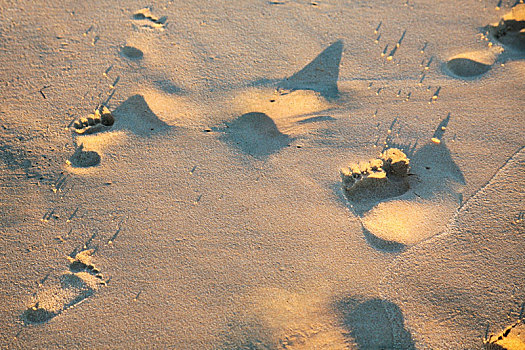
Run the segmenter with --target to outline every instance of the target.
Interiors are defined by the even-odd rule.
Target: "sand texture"
[[[463,0],[423,0],[351,1],[346,0],[90,1],[0,0],[0,349],[208,349],[213,350],[282,349],[524,349],[525,267],[525,5],[515,1]]]

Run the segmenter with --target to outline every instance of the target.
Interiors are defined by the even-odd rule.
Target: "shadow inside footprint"
[[[287,90],[312,90],[318,92],[325,98],[337,98],[339,94],[337,83],[339,75],[339,69],[343,48],[343,41],[337,41],[331,45],[322,52],[311,62],[298,72],[280,82],[277,88]]]
[[[518,4],[513,7],[511,11],[502,18],[499,23],[487,26],[485,29],[487,29],[490,36],[500,43],[509,48],[525,53],[525,4]]]
[[[269,116],[263,113],[251,112],[243,115],[239,117],[232,122],[227,124],[226,133],[228,141],[245,153],[258,158],[264,158],[279,151],[283,148],[288,146],[292,140],[289,136],[280,132],[275,123]]]
[[[469,58],[458,57],[448,60],[445,64],[447,69],[453,74],[459,77],[464,77],[469,78],[479,76],[489,71],[492,66]]]
[[[143,57],[143,52],[139,49],[132,46],[123,46],[120,52],[123,56],[129,59],[135,60],[142,59]]]
[[[336,303],[336,308],[338,312],[342,317],[343,326],[348,330],[349,342],[355,342],[358,349],[416,349],[410,332],[405,328],[403,314],[397,305],[389,301],[380,299],[371,299],[364,301],[358,300],[351,298],[346,298]]]
[[[170,126],[158,118],[158,117],[151,109],[142,95],[138,94],[130,97],[114,110],[113,114],[117,117],[115,125],[115,129],[123,128],[127,129],[138,135],[144,136],[158,132],[166,129]]]
[[[69,160],[70,164],[74,167],[91,167],[100,164],[101,158],[97,152],[93,151],[84,151],[82,143],[76,150]]]

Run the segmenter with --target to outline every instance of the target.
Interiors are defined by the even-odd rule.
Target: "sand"
[[[319,1],[130,1],[56,2],[0,1],[0,177],[0,347],[10,349],[164,348],[181,349],[463,349],[490,348],[523,349],[522,323],[525,294],[524,164],[525,122],[523,5],[508,1],[465,0]],[[408,159],[403,172],[375,164],[396,149]],[[349,195],[350,182],[340,173],[353,165],[365,179],[366,186]]]

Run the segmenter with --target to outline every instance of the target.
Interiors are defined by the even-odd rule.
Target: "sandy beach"
[[[0,349],[466,349],[525,349],[525,75],[525,4],[512,0],[364,0],[108,1],[56,1],[0,0]]]

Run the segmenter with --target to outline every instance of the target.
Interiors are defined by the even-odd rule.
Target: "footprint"
[[[257,158],[264,158],[288,146],[293,139],[279,130],[273,120],[267,115],[263,113],[252,112],[244,114],[233,121],[227,124],[227,128],[224,129],[226,141],[238,148],[243,152]]]
[[[70,264],[69,271],[55,278],[47,278],[44,284],[34,297],[32,304],[22,315],[22,319],[25,324],[37,324],[46,322],[72,307],[82,302],[87,298],[95,293],[101,286],[106,284],[100,272],[92,263],[92,254],[95,252],[91,249],[78,253],[74,258],[68,257]]]
[[[95,110],[93,114],[88,115],[88,117],[83,117],[78,119],[73,123],[72,130],[76,133],[81,135],[88,134],[92,134],[108,130],[113,126],[115,120],[112,114],[106,106],[100,104]]]
[[[378,158],[343,169],[341,173],[344,192],[355,214],[360,218],[365,236],[371,245],[382,250],[397,251],[408,245],[413,245],[442,231],[448,221],[460,204],[461,200],[460,190],[464,183],[463,175],[453,160],[444,142],[439,137],[443,135],[437,130],[432,141],[417,150],[410,159],[399,149],[389,149]],[[438,127],[439,131],[448,121],[448,117]]]
[[[403,314],[397,305],[389,301],[376,298],[361,300],[349,297],[341,300],[336,303],[335,308],[341,318],[341,322],[347,332],[348,340],[354,344],[356,349],[399,349],[414,350],[415,348],[411,334],[405,327]]]
[[[150,8],[144,8],[139,10],[134,13],[132,18],[138,22],[142,27],[147,27],[157,29],[164,29],[167,18],[166,16],[160,17],[160,18],[152,14]]]
[[[518,58],[522,58],[525,51],[525,4],[516,4],[508,14],[504,15],[498,23],[489,25],[484,28],[492,39],[505,47],[492,47],[486,51],[479,51],[463,53],[452,57],[446,61],[444,67],[446,72],[455,77],[462,78],[471,78],[480,76],[489,71],[497,61],[503,63],[506,61]],[[509,48],[509,53],[504,50]]]
[[[353,164],[348,167],[341,170],[343,188],[347,197],[353,204],[355,210],[361,214],[367,210],[371,210],[370,203],[375,203],[390,198],[399,196],[405,193],[409,190],[409,183],[408,179],[409,171],[409,160],[405,154],[400,150],[392,147],[384,152],[377,158],[364,162]]]
[[[143,57],[143,52],[139,49],[132,46],[125,46],[121,48],[120,53],[125,57],[129,59],[134,60],[142,59]]]
[[[501,48],[494,48],[493,50],[483,51],[479,51],[464,53],[452,57],[446,62],[445,66],[449,73],[458,77],[467,78],[477,77],[487,72],[491,69],[497,58],[497,55],[502,52]]]
[[[345,336],[345,329],[340,326],[333,310],[317,295],[312,295],[302,292],[292,292],[278,288],[259,290],[260,294],[252,297],[248,304],[252,306],[247,315],[238,315],[244,322],[231,322],[232,329],[228,330],[228,348],[243,349],[283,349],[294,350],[327,349],[336,350],[351,349]],[[239,339],[239,335],[249,338]]]
[[[487,321],[490,320],[490,326],[503,329],[508,325],[509,311],[518,310],[525,299],[524,261],[525,257],[525,221],[521,220],[525,201],[525,148],[522,148],[498,171],[490,181],[463,205],[441,234],[431,238],[403,252],[396,261],[385,273],[380,288],[382,297],[396,303],[405,315],[407,326],[411,331],[419,348],[473,349],[482,347],[482,336],[486,333]]]
[[[525,51],[525,4],[518,4],[512,8],[510,12],[503,16],[499,23],[489,25],[485,28],[488,30],[490,36],[507,48],[524,53]]]
[[[69,158],[68,165],[75,167],[85,168],[86,167],[92,167],[100,164],[101,158],[98,152],[94,151],[89,151],[85,150],[82,143],[76,150],[74,154]]]
[[[518,350],[525,349],[525,325],[519,319],[517,322],[508,327],[497,335],[491,334],[488,338],[484,340],[484,350]]]

